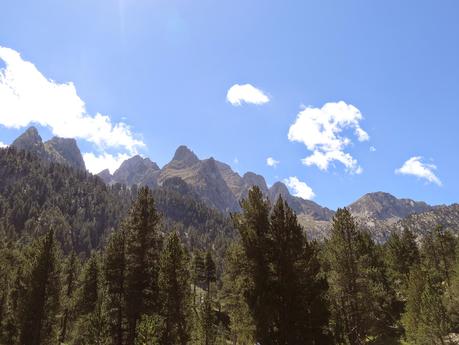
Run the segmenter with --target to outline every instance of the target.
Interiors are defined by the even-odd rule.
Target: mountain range
[[[288,202],[311,237],[321,238],[327,235],[335,212],[310,200],[291,195],[285,183],[277,182],[268,187],[264,177],[252,172],[248,172],[241,176],[228,165],[213,158],[199,159],[195,153],[184,145],[178,147],[171,161],[161,168],[152,160],[137,155],[128,159],[112,174],[106,169],[97,174],[108,185],[121,184],[128,186],[139,185],[146,185],[154,189],[164,184],[169,180],[179,178],[187,184],[192,194],[209,206],[223,213],[237,212],[240,208],[239,201],[246,196],[251,187],[258,186],[272,203],[280,196]],[[392,231],[407,227],[421,233],[439,224],[456,231],[459,229],[459,204],[434,206],[421,201],[416,201],[409,199],[399,199],[389,193],[376,192],[366,194],[347,207],[361,226],[367,228],[377,240],[384,241]],[[75,140],[55,137],[44,143],[36,128],[31,127],[11,144],[18,149],[29,151],[45,161],[68,165],[76,169],[85,170],[84,160]]]

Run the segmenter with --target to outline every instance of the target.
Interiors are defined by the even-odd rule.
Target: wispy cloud
[[[355,137],[361,142],[370,140],[367,132],[360,127],[360,122],[363,117],[360,111],[354,106],[341,101],[334,103],[327,103],[321,108],[308,107],[299,112],[295,121],[290,127],[288,134],[288,140],[303,143],[312,154],[306,158],[302,159],[302,163],[308,166],[315,165],[322,170],[327,170],[331,162],[337,161],[343,164],[346,168],[348,172],[360,174],[362,170],[356,159],[343,150],[352,143],[349,133],[343,131],[352,130]]]
[[[435,165],[431,164],[423,163],[421,156],[416,156],[410,158],[403,164],[401,168],[395,170],[396,175],[397,174],[412,175],[426,180],[431,183],[434,183],[441,187],[442,183],[437,176],[436,176],[434,172],[437,168]]]
[[[266,164],[271,167],[275,167],[281,162],[277,160],[276,160],[272,157],[268,157],[266,160]]]
[[[0,141],[0,148],[4,148],[8,146],[9,145],[7,145]]]
[[[83,156],[86,166],[89,171],[94,173],[98,173],[107,168],[112,174],[118,169],[122,162],[131,157],[132,155],[124,153],[119,153],[114,155],[105,152],[100,154],[95,154],[91,152],[87,153],[84,153]]]
[[[0,47],[0,59],[5,63],[5,67],[0,70],[0,97],[1,101],[0,114],[0,124],[8,128],[20,128],[35,124],[50,128],[53,134],[62,137],[68,137],[85,140],[95,145],[97,149],[105,155],[104,150],[108,148],[121,150],[127,154],[135,154],[138,149],[145,146],[142,140],[136,137],[127,124],[123,122],[113,122],[109,116],[98,113],[92,115],[87,112],[84,101],[78,95],[75,86],[72,82],[60,83],[47,78],[39,71],[33,63],[23,60],[18,52],[10,48]],[[88,168],[91,172],[91,164],[89,163]]]
[[[376,150],[377,149],[373,146],[370,146],[369,150],[371,151],[369,152],[375,152]]]
[[[232,104],[232,105],[237,106],[241,105],[243,102],[257,105],[261,105],[269,102],[270,100],[268,96],[261,90],[257,88],[250,84],[245,84],[241,85],[236,83],[235,85],[231,86],[227,93],[226,100]]]
[[[284,183],[289,187],[293,195],[304,199],[309,200],[313,199],[315,197],[315,193],[313,192],[312,188],[308,186],[305,182],[301,181],[295,176],[284,179]]]

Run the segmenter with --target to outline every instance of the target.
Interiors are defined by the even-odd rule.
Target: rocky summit
[[[44,142],[35,127],[30,127],[12,143],[12,146],[20,150],[24,150],[32,153],[44,160],[51,162],[67,165],[80,170],[86,170],[84,161],[75,139],[71,138],[66,138],[54,137],[48,141]]]

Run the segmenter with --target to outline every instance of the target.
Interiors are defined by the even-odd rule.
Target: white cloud
[[[313,199],[315,196],[315,194],[311,188],[306,183],[301,181],[296,177],[294,176],[295,177],[290,177],[286,179],[284,179],[284,183],[289,187],[293,195],[304,199],[309,200]]]
[[[267,103],[270,101],[269,97],[261,90],[257,88],[250,84],[246,84],[242,85],[238,84],[234,84],[228,91],[226,97],[228,102],[235,106],[238,106],[242,104],[242,102],[260,105]]]
[[[233,161],[234,163],[235,164],[239,164],[239,160],[236,156]]]
[[[358,141],[369,141],[369,134],[360,127],[360,122],[363,118],[361,112],[354,106],[341,101],[339,102],[326,103],[322,108],[316,108],[308,107],[299,112],[295,121],[289,128],[288,137],[289,140],[303,143],[312,154],[301,161],[308,166],[315,165],[322,170],[327,170],[331,162],[337,161],[343,164],[349,173],[361,173],[362,169],[358,164],[357,160],[352,157],[349,153],[344,152],[345,148],[352,143],[348,133],[342,133],[346,130],[352,130]]]
[[[280,163],[279,161],[274,159],[273,157],[268,157],[266,160],[266,164],[271,167],[275,167]]]
[[[431,183],[434,183],[441,187],[442,183],[433,171],[437,169],[436,165],[424,163],[421,161],[423,157],[417,156],[410,158],[403,164],[401,168],[395,170],[395,173],[398,174],[413,175],[426,180]]]
[[[376,150],[377,149],[373,146],[370,146],[369,150],[371,151],[369,152],[375,152]]]
[[[83,153],[83,157],[88,171],[94,174],[98,173],[105,169],[109,169],[110,173],[113,174],[119,167],[122,163],[124,161],[132,156],[128,154],[124,153],[119,153],[115,155],[110,154],[105,152],[101,154],[97,155],[91,152]]]
[[[0,148],[5,148],[9,145],[7,145],[0,141]]]
[[[68,137],[85,140],[97,146],[99,151],[109,148],[114,148],[129,152],[131,155],[136,153],[138,148],[145,146],[142,140],[136,138],[127,124],[123,122],[113,123],[109,116],[100,114],[91,115],[87,113],[84,101],[78,95],[73,82],[63,83],[58,83],[45,77],[36,67],[33,63],[23,60],[18,52],[10,48],[0,47],[0,59],[5,63],[5,67],[0,69],[0,124],[8,128],[20,128],[35,124],[50,128],[53,134],[62,137]],[[102,157],[109,156],[103,153]]]

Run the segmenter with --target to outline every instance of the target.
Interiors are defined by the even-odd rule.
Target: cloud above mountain
[[[82,139],[93,144],[100,153],[98,158],[102,159],[106,156],[105,149],[112,149],[120,150],[129,155],[135,154],[137,150],[146,145],[132,131],[129,125],[124,122],[113,122],[109,116],[98,113],[92,115],[88,113],[84,102],[78,95],[75,86],[72,82],[59,83],[44,76],[33,63],[23,60],[18,52],[10,48],[0,47],[0,58],[6,66],[0,69],[0,97],[1,101],[0,114],[0,124],[8,128],[22,128],[33,124],[37,124],[49,128],[55,136]],[[88,169],[92,171],[92,164],[88,163]]]
[[[422,156],[416,156],[412,157],[405,162],[404,163],[401,168],[395,170],[396,175],[397,174],[411,175],[425,180],[431,183],[434,183],[441,187],[442,183],[438,177],[436,176],[434,172],[437,168],[435,165],[422,162]]]
[[[361,112],[353,105],[341,101],[327,103],[320,108],[307,107],[299,112],[295,121],[289,128],[288,139],[293,142],[302,142],[312,154],[302,160],[303,164],[309,166],[315,165],[321,170],[327,171],[331,162],[336,161],[342,163],[348,172],[358,174],[363,171],[357,160],[349,153],[344,150],[353,143],[351,138],[355,138],[360,142],[369,141],[369,134],[360,126],[360,122],[363,118]]]
[[[8,146],[9,145],[7,145],[0,141],[0,148],[4,148]]]
[[[295,176],[291,177],[287,177],[289,178],[284,179],[284,183],[288,186],[294,196],[300,197],[307,200],[312,200],[315,196],[315,194],[310,186],[308,186],[305,182],[301,181]]]
[[[234,106],[239,106],[243,103],[251,104],[260,105],[267,103],[270,101],[269,97],[261,90],[257,88],[250,84],[245,84],[241,85],[236,83],[235,85],[231,86],[227,93],[226,100]]]
[[[266,164],[271,167],[275,167],[281,162],[277,160],[272,157],[268,157],[266,160]]]
[[[108,169],[112,175],[117,169],[118,169],[125,160],[129,159],[132,155],[124,153],[112,154],[106,152],[100,153],[102,154],[97,155],[91,152],[83,153],[83,157],[86,166],[89,171],[93,173],[98,173],[106,169]]]

